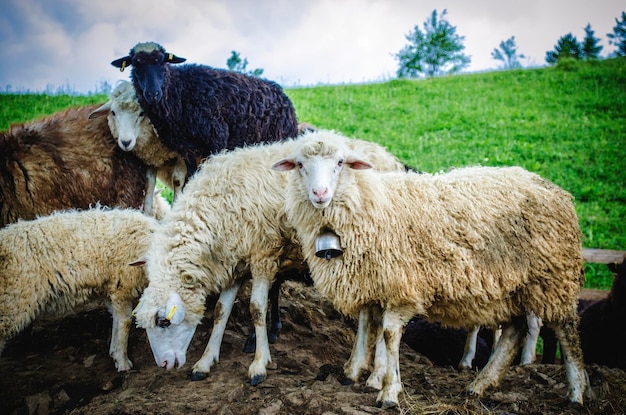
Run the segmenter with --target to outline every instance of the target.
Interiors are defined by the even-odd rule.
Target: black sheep
[[[127,56],[111,61],[112,65],[121,69],[132,65],[131,76],[141,106],[153,124],[160,138],[167,147],[181,155],[186,163],[190,177],[197,169],[196,158],[208,156],[224,150],[255,143],[276,141],[296,136],[299,130],[293,105],[280,86],[274,82],[223,69],[218,69],[203,65],[190,64],[171,66],[187,60],[166,52],[162,46],[152,41],[135,45]]]
[[[590,305],[582,312],[579,327],[581,343],[585,363],[594,363],[626,370],[626,261],[618,264],[609,264],[609,269],[616,275],[608,298],[597,301]]]

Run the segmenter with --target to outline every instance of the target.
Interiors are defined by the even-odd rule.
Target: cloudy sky
[[[189,62],[224,67],[233,49],[249,60],[248,69],[264,68],[263,77],[277,81],[285,87],[381,81],[394,77],[398,64],[394,56],[407,43],[405,35],[424,22],[433,10],[448,10],[447,19],[465,39],[465,53],[471,57],[471,64],[466,71],[480,71],[498,68],[499,62],[491,59],[491,52],[503,40],[515,35],[519,53],[528,57],[522,61],[524,66],[541,66],[545,64],[545,52],[552,49],[560,37],[570,32],[580,40],[584,37],[584,27],[590,22],[603,47],[602,56],[614,51],[605,38],[626,6],[622,0],[296,0],[0,0],[0,91],[12,90],[53,91],[61,87],[82,93],[96,90],[105,81],[113,85],[119,79],[128,79],[128,71],[121,73],[109,63],[126,54],[136,42],[155,41]]]

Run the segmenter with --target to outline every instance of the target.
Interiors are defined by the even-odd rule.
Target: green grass
[[[435,172],[449,168],[480,164],[488,166],[520,165],[553,181],[573,194],[583,233],[583,246],[594,248],[626,250],[626,59],[613,59],[594,62],[567,62],[556,67],[449,76],[426,80],[395,80],[372,84],[292,88],[285,90],[295,105],[299,120],[341,132],[347,135],[381,143],[404,162],[422,171]],[[5,130],[11,122],[22,122],[70,106],[106,101],[103,95],[80,96],[0,95],[0,129]],[[610,288],[613,276],[602,265],[586,265],[587,287]]]

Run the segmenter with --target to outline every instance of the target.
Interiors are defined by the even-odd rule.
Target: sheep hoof
[[[270,332],[268,335],[268,341],[270,344],[274,344],[277,342],[279,335],[279,333],[278,332],[274,333],[275,332]]]
[[[192,372],[190,377],[191,381],[198,381],[206,379],[208,377],[208,373],[202,372]]]
[[[342,374],[338,376],[337,379],[340,383],[342,385],[346,386],[353,385],[355,382],[351,379],[343,374]]]
[[[255,386],[261,383],[265,380],[265,375],[254,375],[250,380],[250,384],[253,386]]]
[[[394,408],[398,406],[398,403],[393,401],[387,400],[383,401],[377,401],[376,403],[376,407],[383,409],[387,409]]]

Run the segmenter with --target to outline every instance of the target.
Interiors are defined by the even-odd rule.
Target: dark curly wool
[[[62,111],[36,121],[12,125],[8,131],[0,132],[0,227],[21,219],[33,219],[37,216],[47,215],[57,210],[76,208],[86,209],[99,202],[101,205],[138,208],[142,206],[147,166],[131,153],[122,151],[111,134],[106,117],[90,120],[87,116],[100,105],[92,105]]]
[[[593,303],[582,312],[579,327],[581,343],[585,363],[594,363],[626,370],[626,261],[619,264],[608,264],[611,271],[615,273],[615,278],[610,292],[607,298]]]
[[[294,107],[279,85],[274,82],[231,71],[193,64],[175,66],[167,62],[181,62],[185,59],[166,53],[163,47],[155,43],[145,43],[134,46],[127,57],[112,61],[113,66],[132,65],[131,77],[142,108],[153,124],[160,138],[167,147],[184,157],[190,176],[196,171],[196,157],[205,157],[223,150],[263,142],[270,142],[296,136],[299,131]]]

